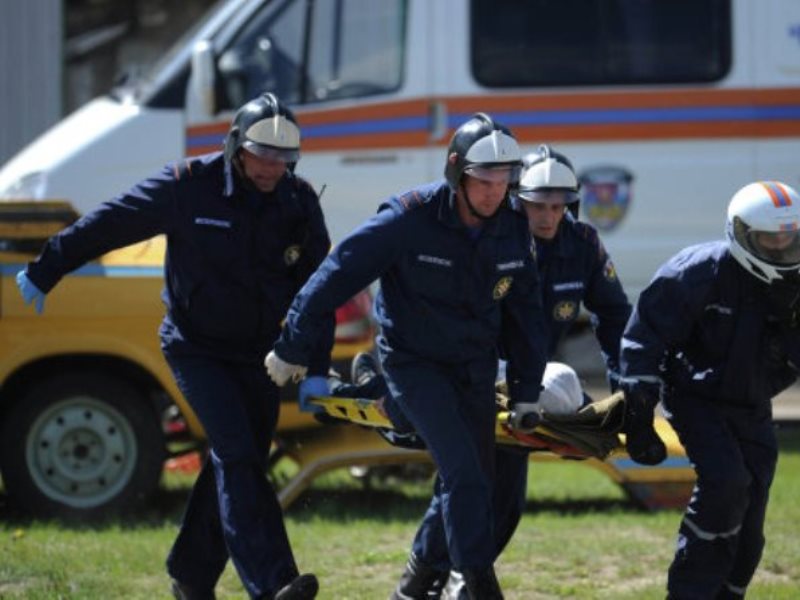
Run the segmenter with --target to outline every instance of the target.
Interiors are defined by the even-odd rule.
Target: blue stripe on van
[[[491,115],[508,127],[537,126],[605,125],[722,122],[734,124],[738,122],[766,122],[784,120],[800,120],[800,105],[775,105],[719,106],[598,109],[552,110],[492,110]],[[426,133],[430,127],[430,117],[425,115],[392,118],[370,119],[303,126],[302,130],[303,138],[307,140],[366,135],[375,135],[397,133]],[[224,134],[208,134],[200,133],[190,135],[187,140],[188,148],[221,146],[224,140]],[[448,126],[452,129],[456,128],[472,116],[472,111],[448,114]]]
[[[392,119],[382,119],[378,120],[305,126],[301,129],[304,138],[318,138],[333,137],[345,135],[358,135],[380,133],[389,133],[420,130],[426,130],[429,126],[430,119],[426,116],[406,117]]]
[[[219,146],[219,149],[222,150],[225,142],[225,134],[208,134],[204,135],[193,135],[187,140],[190,147],[195,146]]]
[[[87,264],[68,274],[69,276],[100,277],[130,278],[163,277],[163,267],[159,266],[112,266],[96,264]],[[27,264],[2,264],[0,267],[0,273],[3,276],[15,276],[17,272],[27,267]]]
[[[764,121],[790,119],[800,119],[800,106],[742,107],[719,106],[690,108],[679,107],[671,108],[575,110],[554,110],[522,112],[493,113],[497,120],[509,127],[539,125],[575,125],[641,123],[698,122],[729,121]],[[448,119],[449,127],[457,127],[472,115],[466,114],[451,114]]]
[[[493,111],[492,116],[508,127],[538,125],[576,125],[601,124],[737,121],[765,121],[791,119],[800,119],[800,106],[789,105],[785,106],[741,107],[721,106],[713,107],[637,108],[585,110],[553,110],[517,112],[505,112]],[[389,119],[358,121],[303,127],[303,135],[306,139],[353,135],[376,134],[409,131],[427,130],[430,119],[426,116]],[[455,129],[473,115],[469,113],[455,113],[448,116],[448,126]],[[200,138],[192,137],[192,144],[198,144]]]

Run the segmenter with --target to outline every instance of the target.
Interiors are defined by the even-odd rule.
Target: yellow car
[[[204,434],[196,417],[180,393],[159,348],[158,327],[165,311],[160,299],[165,241],[162,237],[114,251],[68,275],[48,296],[46,309],[41,316],[23,303],[15,283],[16,273],[40,251],[43,241],[78,217],[71,205],[62,202],[1,202],[0,207],[0,470],[5,490],[13,503],[36,515],[79,516],[131,511],[143,502],[158,486],[165,459],[177,448],[185,449],[184,441],[202,440]],[[333,367],[349,371],[349,360],[358,352],[372,348],[371,298],[363,291],[337,312],[337,338],[333,353]],[[319,426],[312,416],[299,412],[296,401],[287,401],[282,405],[278,433]],[[284,395],[286,400],[294,400],[291,389]]]

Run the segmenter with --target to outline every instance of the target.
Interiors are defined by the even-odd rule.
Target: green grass
[[[663,598],[667,572],[681,511],[644,512],[636,508],[603,474],[579,464],[562,461],[532,464],[528,507],[515,537],[496,567],[508,599],[636,599]],[[135,520],[119,520],[89,527],[21,519],[10,514],[0,501],[0,599],[93,598],[168,598],[168,581],[162,564],[174,536],[192,478],[170,475],[151,509]],[[368,491],[344,471],[321,478],[287,513],[287,524],[300,569],[316,572],[322,583],[321,599],[386,599],[401,570],[413,535],[426,506],[430,490],[429,481],[374,482]],[[781,433],[781,456],[768,514],[766,551],[748,596],[755,599],[797,599],[800,576],[800,536],[796,535],[800,514],[800,428]],[[246,597],[233,569],[228,567],[218,587],[219,598],[242,598]]]

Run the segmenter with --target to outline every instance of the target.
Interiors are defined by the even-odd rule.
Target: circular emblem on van
[[[499,300],[506,296],[510,290],[513,282],[513,277],[509,276],[501,278],[494,287],[492,295],[494,300]]]
[[[566,300],[556,304],[553,310],[553,318],[557,321],[571,321],[577,316],[577,305],[574,301]]]
[[[288,266],[294,265],[299,259],[301,254],[301,250],[299,245],[292,245],[287,247],[283,255],[285,264]]]

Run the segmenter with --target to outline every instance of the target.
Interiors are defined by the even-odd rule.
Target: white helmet
[[[570,205],[578,201],[579,186],[573,166],[567,157],[546,145],[540,145],[537,150],[523,157],[523,169],[517,194],[521,200],[529,202],[557,202]]]
[[[539,397],[538,403],[543,413],[554,415],[567,415],[576,413],[583,404],[583,392],[578,376],[574,369],[565,364],[557,362],[548,362],[542,378],[542,390]]]
[[[746,270],[762,281],[771,283],[800,273],[800,197],[792,187],[777,181],[762,181],[746,185],[733,195],[728,208],[726,234],[732,255]]]

